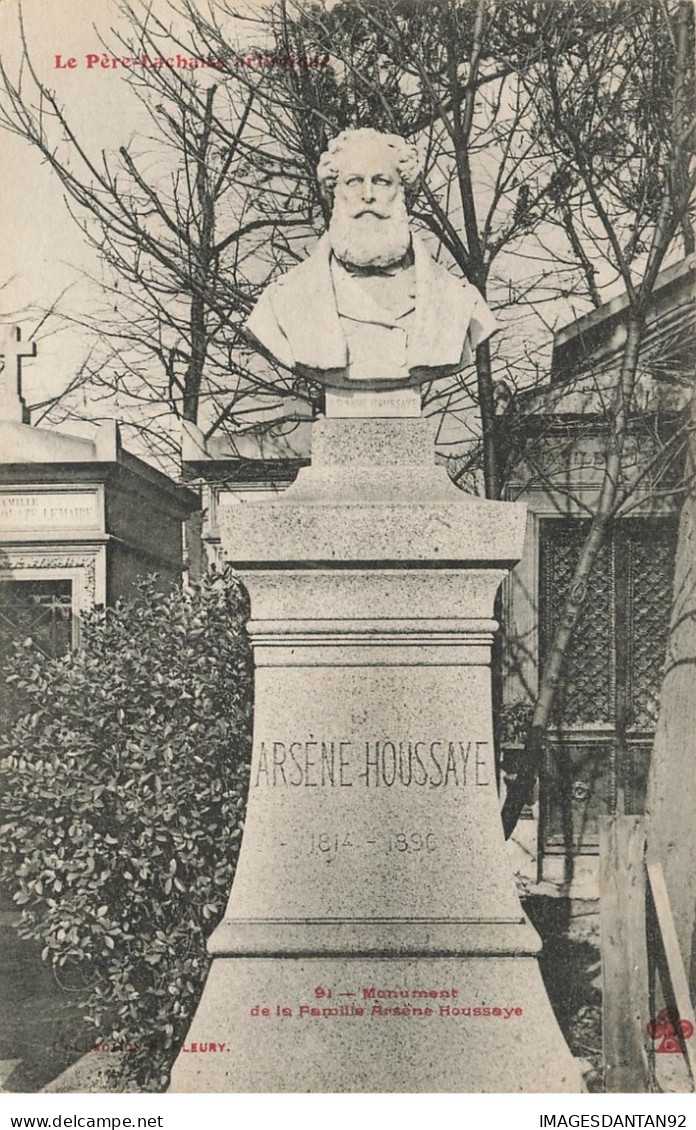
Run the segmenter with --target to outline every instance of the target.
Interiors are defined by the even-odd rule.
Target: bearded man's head
[[[318,165],[317,174],[322,191],[333,207],[329,231],[331,246],[337,257],[347,263],[360,267],[386,268],[404,258],[410,248],[411,240],[406,203],[406,191],[414,188],[421,174],[416,149],[397,135],[381,133],[372,129],[345,130],[330,142]]]

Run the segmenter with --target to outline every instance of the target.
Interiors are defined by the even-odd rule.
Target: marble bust
[[[330,386],[384,389],[418,384],[428,379],[454,373],[471,363],[476,347],[496,330],[497,324],[479,291],[434,261],[422,239],[410,229],[406,194],[416,186],[420,172],[416,149],[401,137],[367,128],[344,131],[330,142],[316,169],[321,189],[332,206],[330,226],[307,260],[267,286],[247,321],[247,330],[265,351],[298,374]]]

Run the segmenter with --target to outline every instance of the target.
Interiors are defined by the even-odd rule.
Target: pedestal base
[[[421,419],[328,419],[314,425],[312,465],[278,501],[237,506],[220,527],[249,592],[253,614],[248,626],[256,663],[254,745],[244,838],[227,912],[208,944],[214,961],[202,999],[171,1079],[173,1091],[484,1092],[578,1091],[581,1080],[548,1003],[536,960],[540,940],[522,914],[503,841],[495,774],[489,669],[495,591],[522,549],[526,512],[513,504],[466,498],[434,463],[432,425]]]
[[[576,1092],[582,1089],[579,1071],[565,1044],[545,994],[534,957],[478,957],[397,959],[389,958],[219,958],[214,961],[194,1023],[173,1070],[172,1092],[435,1092]]]

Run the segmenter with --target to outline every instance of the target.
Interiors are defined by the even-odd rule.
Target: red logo
[[[647,1024],[646,1029],[650,1039],[657,1043],[655,1053],[672,1054],[682,1054],[682,1041],[688,1039],[693,1035],[694,1029],[690,1021],[680,1019],[668,1008],[663,1008],[659,1013],[656,1020],[652,1020]]]

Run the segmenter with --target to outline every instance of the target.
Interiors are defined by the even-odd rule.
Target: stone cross
[[[0,420],[24,423],[28,423],[28,411],[22,395],[21,382],[21,365],[23,357],[36,357],[37,350],[35,342],[23,343],[21,339],[21,328],[17,326],[6,327],[0,342],[0,354],[4,359],[4,366],[0,376]]]

